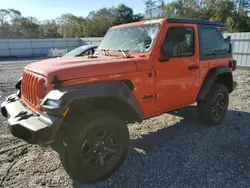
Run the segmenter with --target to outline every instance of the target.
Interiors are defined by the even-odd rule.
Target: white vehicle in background
[[[73,50],[68,52],[68,50],[66,49],[60,49],[54,48],[56,49],[50,49],[47,55],[49,57],[53,57],[51,58],[58,57],[72,57],[87,56],[95,53],[95,51],[98,46],[99,45],[85,45],[78,47],[74,49]]]
[[[73,57],[86,56],[94,54],[96,49],[97,49],[98,45],[83,45],[85,46],[81,46],[77,48],[76,48],[73,50],[69,52],[62,56],[63,57]]]
[[[50,49],[47,54],[47,56],[52,58],[55,57],[60,57],[69,52],[68,51],[67,49],[62,49],[52,48],[54,49]]]

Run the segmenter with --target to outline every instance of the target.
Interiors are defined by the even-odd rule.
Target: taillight
[[[232,71],[236,70],[237,62],[236,60],[233,60],[232,70],[234,70]]]
[[[238,61],[234,60],[229,62],[229,66],[232,70],[233,71],[237,70],[236,69],[237,62]]]

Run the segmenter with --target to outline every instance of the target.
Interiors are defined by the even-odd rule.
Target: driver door
[[[189,103],[194,100],[195,100],[198,87],[199,70],[198,47],[198,43],[197,26],[191,25],[180,26],[170,25],[168,28],[161,50],[161,57],[156,64],[156,78],[155,82],[156,96],[156,106],[182,106]]]

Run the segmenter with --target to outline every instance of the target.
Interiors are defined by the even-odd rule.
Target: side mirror
[[[227,36],[229,37],[224,38],[224,41],[229,42],[231,41],[231,36]]]
[[[160,57],[159,60],[159,62],[163,62],[161,63],[169,61],[169,57]]]

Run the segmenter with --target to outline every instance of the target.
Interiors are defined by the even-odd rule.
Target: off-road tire
[[[228,107],[229,102],[229,98],[228,89],[223,85],[218,83],[214,83],[214,84],[212,87],[204,100],[198,101],[198,116],[201,122],[202,123],[206,125],[216,125],[220,123],[224,118],[226,114]],[[224,97],[223,102],[221,113],[217,113],[219,114],[217,118],[215,116],[213,112],[217,110],[214,110],[218,105],[217,106],[215,105],[217,102],[219,97],[221,98]]]
[[[62,143],[60,149],[58,150],[59,154],[62,164],[66,171],[72,179],[80,183],[85,184],[91,184],[105,179],[111,176],[115,172],[116,172],[123,162],[127,155],[129,144],[129,132],[126,124],[123,119],[114,113],[107,111],[102,110],[98,111],[93,111],[82,116],[78,118],[72,126],[70,124],[68,130],[61,135]],[[109,131],[109,135],[112,131],[112,136],[109,140],[113,140],[116,144],[111,143],[116,147],[115,153],[112,159],[109,163],[102,167],[95,167],[84,164],[87,161],[82,158],[84,152],[86,153],[86,143],[90,136],[97,132],[105,131],[105,130]],[[95,147],[90,146],[90,156],[92,156],[99,153],[92,153],[92,149]],[[96,163],[92,160],[90,164],[101,164],[99,159]]]

